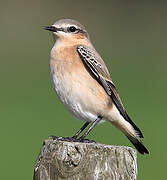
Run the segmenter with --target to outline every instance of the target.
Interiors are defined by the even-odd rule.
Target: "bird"
[[[77,140],[83,142],[92,129],[99,123],[104,121],[108,121],[125,135],[141,154],[149,154],[148,149],[143,144],[141,140],[144,137],[141,131],[131,119],[125,109],[115,86],[112,80],[109,72],[102,58],[95,49],[90,40],[89,35],[84,26],[77,21],[72,19],[60,19],[50,26],[43,27],[44,29],[52,32],[54,40],[54,45],[50,53],[50,77],[52,82],[52,86],[60,100],[71,114],[76,118],[85,122],[84,124],[71,139],[73,141]],[[84,134],[80,136],[83,131],[88,127],[89,124],[90,126]]]

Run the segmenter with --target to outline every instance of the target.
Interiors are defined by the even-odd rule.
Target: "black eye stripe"
[[[58,28],[59,31],[63,31],[64,33],[64,29],[62,28]]]

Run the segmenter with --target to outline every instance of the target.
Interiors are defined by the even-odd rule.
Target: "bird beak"
[[[44,29],[49,31],[56,32],[59,30],[55,27],[53,26],[46,26],[42,28],[44,28]]]

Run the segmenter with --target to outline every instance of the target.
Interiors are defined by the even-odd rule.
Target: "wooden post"
[[[44,143],[36,162],[34,169],[34,180],[66,180],[64,179],[71,180],[137,180],[137,164],[136,160],[137,156],[135,150],[129,147],[119,146],[112,146],[100,144],[92,143],[69,142],[58,140],[49,139],[44,141]]]

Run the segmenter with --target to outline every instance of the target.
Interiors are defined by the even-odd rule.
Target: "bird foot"
[[[75,142],[88,143],[97,143],[93,140],[79,138],[77,139],[78,138],[68,137],[60,137],[54,136],[50,136],[48,137],[54,140],[58,140],[71,142]]]
[[[96,143],[96,141],[87,139],[83,139],[79,138],[78,140],[77,138],[78,142],[80,142],[83,143],[81,142],[86,143]]]

